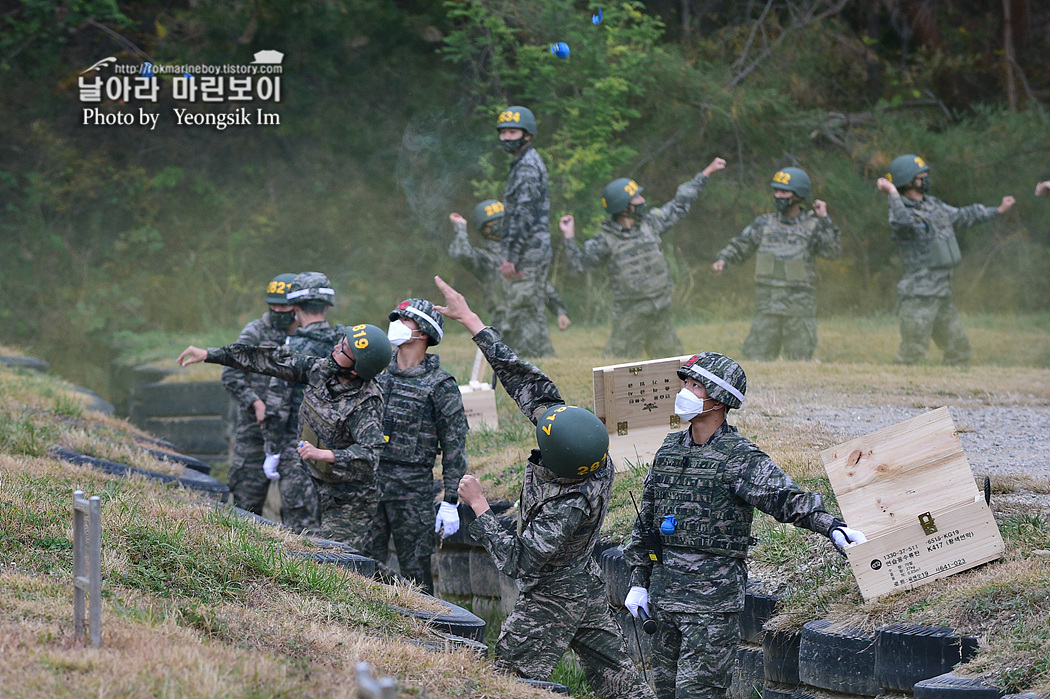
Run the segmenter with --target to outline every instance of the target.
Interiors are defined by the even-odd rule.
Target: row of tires
[[[947,699],[964,696],[968,699],[998,699],[1005,694],[1001,689],[982,680],[956,677],[949,674],[955,666],[972,658],[979,651],[977,638],[958,634],[952,628],[896,623],[869,632],[822,620],[810,621],[799,631],[766,630],[764,626],[776,613],[777,597],[749,587],[740,619],[742,645],[738,647],[735,699],[748,699],[756,689],[762,689],[764,699],[813,699],[813,691],[820,695],[815,699],[828,699],[827,694],[872,697],[889,692],[912,694],[918,699]],[[620,546],[602,550],[598,558],[605,577],[610,605],[622,609],[629,586],[629,571]],[[648,650],[646,641],[632,637],[625,610],[618,615],[629,646],[644,661]]]

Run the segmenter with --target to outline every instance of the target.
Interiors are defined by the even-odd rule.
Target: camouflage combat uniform
[[[470,524],[469,535],[483,543],[498,570],[515,579],[520,594],[512,611],[504,623],[496,647],[497,664],[527,678],[546,680],[568,647],[576,651],[591,686],[600,697],[653,697],[651,689],[642,681],[627,655],[621,632],[610,616],[602,574],[591,554],[607,509],[614,473],[609,460],[589,478],[582,480],[559,478],[543,466],[538,449],[533,451],[526,465],[517,533],[505,530],[490,509]],[[537,367],[516,357],[493,328],[486,328],[473,337],[509,393],[533,424],[550,406],[564,403],[557,388]]]
[[[390,536],[392,535],[402,575],[415,581],[432,593],[433,583],[430,558],[434,550],[435,511],[433,469],[438,452],[442,452],[442,469],[445,501],[456,504],[458,483],[467,469],[465,445],[468,428],[460,390],[455,377],[440,368],[438,355],[426,354],[421,363],[405,369],[398,368],[396,349],[389,366],[377,379],[385,397],[384,431],[389,440],[381,451],[377,476],[379,503],[367,554],[379,561],[385,560]]]
[[[827,217],[818,217],[811,211],[803,210],[793,219],[779,212],[761,215],[739,235],[730,241],[716,256],[730,265],[741,263],[757,250],[756,259],[755,317],[750,332],[743,345],[743,352],[749,358],[759,360],[774,360],[782,351],[785,359],[808,360],[812,358],[817,343],[816,298],[816,257],[835,259],[841,254],[840,229]]]
[[[383,402],[381,390],[375,381],[364,382],[355,377],[343,384],[338,377],[340,368],[331,357],[319,358],[298,354],[285,347],[267,349],[235,344],[220,348],[209,348],[206,361],[306,384],[300,409],[299,424],[302,437],[319,448],[333,450],[335,463],[299,459],[317,485],[319,499],[320,533],[326,538],[347,543],[359,551],[364,550],[375,513],[378,494],[374,476],[380,449],[384,443],[382,426]]]
[[[302,465],[296,449],[300,437],[299,424],[299,411],[304,395],[304,384],[286,381],[275,377],[268,377],[269,384],[266,399],[266,416],[262,426],[266,452],[280,454],[279,472],[281,477],[278,483],[281,495],[281,518],[284,525],[296,531],[317,531],[319,527],[317,487]],[[318,321],[297,329],[294,335],[287,338],[286,345],[294,352],[314,357],[330,356],[333,348],[345,335],[345,328],[340,326],[332,327],[325,321]]]
[[[504,279],[498,268],[504,258],[504,247],[501,242],[485,239],[480,246],[471,246],[465,223],[458,223],[454,225],[455,235],[449,249],[449,256],[466,264],[479,281],[488,314],[491,319],[490,325],[500,330],[504,342],[513,349],[521,348],[528,335],[535,334],[527,327],[523,328],[509,319],[504,300],[504,285],[513,283]],[[568,315],[568,309],[548,278],[545,285],[544,299],[547,310],[555,316]]]
[[[700,173],[692,179],[679,185],[674,198],[663,206],[651,209],[630,228],[625,228],[610,217],[604,220],[598,233],[580,247],[575,238],[566,239],[566,254],[570,269],[577,275],[589,271],[604,261],[608,267],[610,284],[613,290],[612,332],[605,349],[607,355],[631,356],[642,343],[650,357],[662,357],[682,354],[682,346],[672,324],[670,315],[672,279],[660,245],[662,236],[685,215],[706,184],[708,177]]]
[[[262,514],[270,482],[263,470],[263,461],[265,457],[264,440],[252,403],[267,398],[269,378],[228,367],[222,370],[221,382],[238,403],[234,441],[233,457],[228,477],[228,484],[235,505],[256,514]],[[285,330],[276,328],[271,324],[269,311],[261,317],[246,324],[236,342],[247,345],[273,347],[284,343],[288,336]]]
[[[668,434],[645,479],[640,513],[624,556],[632,571],[630,585],[649,589],[650,607],[659,627],[653,640],[652,665],[657,697],[661,699],[725,699],[740,635],[739,614],[743,607],[747,572],[745,558],[750,541],[753,507],[768,513],[777,519],[827,535],[835,519],[825,511],[820,494],[803,492],[766,454],[725,421],[703,446],[692,442],[690,430]],[[662,545],[662,563],[652,562],[644,535],[655,528]],[[673,534],[659,533],[659,526],[668,514],[677,520]]]
[[[544,311],[549,268],[552,257],[549,223],[550,203],[547,169],[535,148],[530,144],[511,161],[508,180],[503,199],[505,210],[502,227],[503,233],[503,257],[515,265],[517,272],[525,274],[519,280],[503,280],[503,293],[505,308],[504,323],[518,329],[519,335],[512,346],[524,356],[542,357],[554,354]]]
[[[997,208],[976,204],[961,208],[955,208],[928,194],[921,202],[902,196],[889,196],[889,222],[906,273],[897,287],[901,341],[896,360],[904,364],[916,364],[928,351],[930,337],[943,351],[943,364],[948,365],[966,364],[971,356],[971,347],[953,300],[952,287],[953,268],[962,259],[954,229],[972,226],[995,218],[999,214]]]

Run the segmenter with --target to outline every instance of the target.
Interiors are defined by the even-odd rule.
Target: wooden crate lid
[[[942,407],[916,417],[824,450],[820,454],[844,518],[850,527],[863,531],[869,539],[915,521],[921,513],[940,511],[974,501],[978,491],[948,408]]]
[[[611,434],[623,434],[625,428],[629,436],[630,430],[660,426],[669,430],[676,421],[674,410],[675,397],[682,386],[675,372],[693,355],[683,356],[597,367],[592,370],[595,414],[603,421]]]

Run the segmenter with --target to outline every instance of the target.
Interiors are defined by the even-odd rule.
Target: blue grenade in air
[[[669,514],[664,516],[663,520],[660,525],[660,532],[665,535],[670,535],[675,533],[677,522],[674,515]]]

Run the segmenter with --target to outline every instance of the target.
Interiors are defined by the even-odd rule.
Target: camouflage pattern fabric
[[[619,357],[639,357],[643,350],[649,357],[664,357],[682,354],[682,344],[674,329],[671,318],[671,300],[669,295],[664,299],[643,299],[631,301],[614,301],[612,309],[612,330],[605,349],[605,355]]]
[[[576,274],[586,273],[603,263],[607,265],[610,283],[613,291],[612,332],[605,351],[608,356],[638,356],[639,343],[644,339],[645,350],[651,357],[663,357],[681,352],[681,343],[674,331],[670,316],[672,279],[660,245],[663,235],[689,211],[692,204],[703,190],[708,178],[700,172],[692,179],[679,185],[674,198],[663,206],[650,209],[644,217],[627,229],[611,218],[604,220],[598,233],[581,247],[575,238],[565,240],[565,249],[570,270]]]
[[[966,228],[998,217],[997,208],[976,204],[961,208],[953,207],[927,194],[921,201],[899,196],[889,196],[889,223],[906,272],[897,287],[901,341],[896,360],[904,364],[915,364],[927,353],[931,336],[944,353],[943,363],[947,365],[965,364],[971,357],[971,348],[952,298],[953,267],[960,256],[954,228]]]
[[[728,264],[739,264],[756,253],[755,317],[750,334],[744,344],[744,354],[751,359],[775,359],[782,349],[787,359],[810,359],[816,346],[816,258],[835,259],[841,255],[841,231],[828,217],[818,217],[812,211],[804,210],[792,219],[779,212],[761,215],[739,235],[731,240],[716,256]],[[815,319],[809,323],[788,319]],[[802,330],[802,335],[796,338],[791,333]]]
[[[503,199],[505,210],[502,224],[504,253],[504,258],[511,262],[520,270],[524,267],[537,264],[537,260],[546,260],[548,264],[551,254],[551,244],[549,220],[550,204],[548,176],[546,167],[535,148],[529,144],[521,154],[512,159]]]
[[[238,403],[231,467],[228,476],[228,484],[235,505],[257,514],[262,513],[270,483],[262,468],[265,453],[263,436],[252,406],[253,401],[266,399],[269,381],[267,377],[227,367],[222,370],[221,382]],[[238,343],[248,345],[274,347],[283,343],[288,336],[285,330],[273,327],[268,311],[262,317],[247,324],[238,337]]]
[[[812,359],[817,343],[817,321],[815,317],[803,317],[774,314],[756,313],[749,333],[742,346],[742,353],[750,360],[773,361],[782,353],[785,359],[807,361]]]
[[[544,482],[535,492],[545,493],[543,501],[531,502],[524,492],[520,532],[507,532],[491,511],[483,513],[469,526],[469,534],[484,544],[497,569],[514,578],[522,593],[502,629],[496,647],[497,663],[521,676],[546,680],[567,647],[576,650],[591,686],[600,697],[652,697],[651,689],[641,680],[627,655],[622,635],[610,616],[600,571],[586,544],[601,530],[614,472],[608,463],[585,481],[554,478],[543,466],[536,450],[526,465],[526,478]],[[499,333],[489,326],[473,337],[509,394],[533,424],[546,409],[563,402],[556,386],[535,366],[519,359],[500,339]]]
[[[504,303],[502,320],[507,332],[507,343],[524,356],[531,357],[553,356],[555,352],[551,343],[545,309],[547,299],[548,275],[551,258],[550,247],[545,251],[533,248],[525,253],[516,269],[523,277],[513,280],[502,279]]]
[[[382,429],[383,401],[381,390],[375,381],[364,382],[355,377],[343,382],[339,378],[340,368],[331,357],[317,358],[299,354],[286,347],[266,349],[236,344],[220,348],[209,348],[206,361],[306,384],[300,411],[299,426],[303,433],[312,433],[321,447],[333,450],[335,463],[315,461],[303,462],[318,488],[319,499],[320,533],[327,538],[344,542],[360,551],[365,549],[376,509],[378,494],[374,476],[380,449],[385,442]]]
[[[262,427],[267,452],[280,454],[279,472],[281,476],[278,484],[281,495],[281,522],[298,533],[304,530],[316,531],[320,528],[317,489],[309,475],[302,467],[296,448],[299,438],[299,410],[304,394],[304,385],[268,376],[269,383],[266,401],[266,415]],[[342,326],[331,327],[326,321],[316,321],[296,330],[294,335],[287,338],[286,344],[292,351],[314,357],[327,357],[346,332]]]
[[[662,563],[652,562],[645,540],[647,531],[659,531],[655,513],[667,509],[668,503],[659,503],[663,488],[649,472],[644,483],[639,516],[623,556],[631,568],[631,584],[647,588],[660,628],[654,641],[654,667],[657,655],[662,653],[663,675],[661,697],[682,697],[695,695],[667,690],[671,678],[680,676],[693,686],[728,687],[732,663],[721,658],[727,641],[722,630],[704,630],[714,614],[737,615],[743,608],[747,572],[744,558],[714,554],[698,548],[664,545]],[[710,510],[712,530],[727,530],[740,518],[739,508],[752,505],[778,519],[826,535],[835,520],[825,509],[820,494],[803,491],[762,451],[725,422],[703,446],[693,443],[689,430],[670,434],[654,458],[654,468],[666,472],[678,467],[684,485],[702,473],[721,469],[722,486],[732,495],[723,511]],[[739,627],[726,619],[726,624],[737,629],[732,645],[739,641]]]
[[[380,503],[368,553],[379,562],[386,558],[389,537],[392,533],[402,575],[424,585],[430,591],[433,587],[430,559],[434,549],[434,530],[435,512],[433,471],[438,452],[442,453],[442,470],[445,500],[453,504],[458,502],[457,487],[467,468],[465,445],[468,428],[460,390],[455,377],[441,368],[439,355],[426,354],[420,364],[403,369],[397,366],[398,352],[395,348],[389,367],[376,378],[385,396],[384,431],[389,440],[381,451],[377,479]]]
[[[654,617],[659,625],[652,644],[652,673],[657,696],[661,699],[726,699],[735,663],[740,636],[739,613],[711,613],[699,614],[667,612],[654,605]]]
[[[897,362],[903,364],[915,364],[926,355],[931,337],[943,351],[943,364],[950,366],[964,365],[971,359],[972,351],[960,317],[951,297],[929,296],[909,296],[900,298],[898,313],[900,325],[901,341],[896,357]]]
[[[536,319],[534,303],[527,299],[520,300],[517,305],[526,307],[525,313],[508,313],[504,285],[517,284],[505,280],[498,269],[504,257],[503,244],[497,241],[485,240],[478,246],[472,246],[469,240],[466,224],[455,224],[455,236],[449,248],[449,255],[468,266],[480,283],[485,304],[484,308],[491,325],[503,332],[503,340],[516,351],[528,356],[545,356],[553,353],[545,316]],[[567,307],[545,274],[541,277],[545,280],[542,297],[548,311],[555,316],[570,314]],[[536,285],[512,286],[514,294],[524,294],[533,292]],[[548,338],[546,343],[542,343],[542,337]]]
[[[970,227],[990,220],[998,216],[997,208],[976,204],[961,208],[953,207],[928,194],[921,202],[902,196],[889,196],[889,224],[906,272],[896,289],[900,298],[911,296],[930,296],[951,297],[952,264],[933,266],[937,260],[936,250],[940,246],[955,240],[955,229]]]

